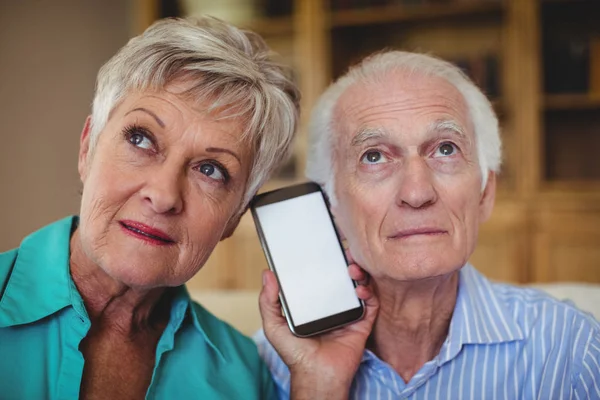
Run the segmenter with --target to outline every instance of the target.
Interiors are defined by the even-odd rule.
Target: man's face
[[[355,84],[343,94],[334,111],[335,128],[334,147],[334,178],[337,203],[332,211],[356,261],[375,278],[381,277],[399,280],[414,280],[442,275],[458,270],[467,262],[475,247],[479,224],[489,217],[493,206],[496,179],[491,173],[485,191],[481,192],[482,179],[478,162],[474,132],[462,94],[444,79],[396,71],[375,82]]]

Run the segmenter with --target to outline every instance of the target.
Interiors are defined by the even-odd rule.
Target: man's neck
[[[375,281],[374,285],[381,304],[377,320],[373,329],[369,346],[379,358],[391,365],[407,383],[425,363],[433,359],[439,352],[447,336],[457,296],[459,272],[454,272],[448,275],[420,281],[407,282],[389,281]]]

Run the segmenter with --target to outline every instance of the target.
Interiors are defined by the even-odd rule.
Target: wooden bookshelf
[[[555,4],[559,4],[563,3],[566,4],[581,3],[589,2],[591,0],[540,0],[545,4],[550,4],[554,3]]]
[[[584,94],[556,94],[552,95],[546,95],[544,98],[544,105],[546,110],[579,110],[598,109],[600,113],[600,95]]]
[[[490,99],[490,101],[494,110],[499,118],[500,118],[506,113],[507,107],[503,99],[501,98],[492,98],[494,99]]]
[[[556,199],[566,194],[567,199],[569,197],[581,200],[584,200],[583,204],[591,204],[596,203],[600,208],[600,182],[596,180],[572,180],[568,181],[551,181],[543,183],[542,190],[545,195],[556,195]],[[572,193],[576,193],[575,197]]]
[[[483,2],[472,1],[474,2],[440,4],[414,5],[407,6],[395,5],[383,6],[331,11],[330,20],[331,27],[336,27],[370,25],[390,23],[397,23],[420,22],[435,20],[446,20],[453,18],[480,17],[493,15],[500,16],[503,8],[503,3],[499,1]]]
[[[334,9],[335,0],[278,0],[294,2],[290,15],[267,15],[246,25],[265,36],[293,67],[303,95],[301,128],[296,143],[294,177],[271,180],[262,190],[269,190],[302,181],[307,148],[306,128],[309,111],[328,84],[352,63],[373,51],[390,48],[429,52],[453,61],[491,54],[497,58],[497,90],[492,103],[500,118],[504,150],[504,157],[495,209],[491,220],[482,226],[476,251],[471,260],[485,274],[494,279],[523,283],[534,281],[573,280],[600,282],[600,169],[595,152],[600,146],[600,95],[589,94],[592,90],[565,90],[569,85],[546,91],[547,81],[580,74],[553,73],[549,69],[565,57],[555,57],[545,61],[545,53],[551,40],[564,38],[572,33],[580,38],[590,34],[600,39],[600,3],[596,0],[462,0],[430,1],[402,6],[400,1],[362,0],[363,8]],[[206,266],[189,284],[195,288],[257,289],[260,285],[260,272],[266,265],[251,218],[246,214],[233,237],[219,244]],[[138,7],[148,15],[154,0],[135,0]],[[599,53],[588,69],[600,68]],[[599,74],[589,82],[600,82]]]
[[[293,35],[293,28],[294,26],[292,18],[283,16],[285,17],[274,17],[257,19],[252,21],[246,26],[243,27],[266,37],[281,36],[286,36]]]

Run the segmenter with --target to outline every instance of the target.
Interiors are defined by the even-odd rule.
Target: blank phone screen
[[[314,192],[306,195],[262,206],[256,208],[263,235],[294,325],[297,326],[360,307],[353,283],[347,272],[347,265],[321,192]]]

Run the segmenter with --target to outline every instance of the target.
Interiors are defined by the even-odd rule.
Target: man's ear
[[[491,215],[494,206],[496,190],[496,173],[491,170],[488,174],[487,182],[481,197],[479,206],[480,210],[480,223],[487,221]]]
[[[91,120],[91,116],[88,116],[85,121],[83,129],[81,133],[80,140],[80,145],[78,161],[78,170],[82,183],[85,182],[90,155],[90,140]]]
[[[343,243],[346,241],[346,237],[338,221],[339,221],[337,215],[337,207],[335,206],[331,206],[330,209],[331,213],[333,217],[333,221],[337,232],[340,238],[340,239]]]

